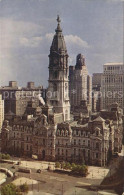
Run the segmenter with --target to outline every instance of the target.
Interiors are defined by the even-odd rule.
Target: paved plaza
[[[21,161],[21,165],[20,163],[19,167],[23,167],[32,169],[36,169],[47,170],[49,166],[52,169],[50,170],[54,170],[55,168],[55,163],[51,162],[43,162],[45,161],[40,162],[32,161],[34,162],[28,161]],[[104,178],[105,177],[108,175],[109,171],[109,169],[101,167],[92,166],[88,166],[88,171],[89,173],[86,178],[91,179],[100,179],[101,182]]]
[[[48,168],[49,166],[53,171],[55,167],[55,163],[54,162],[50,162],[42,161],[41,162],[35,161],[26,161],[22,160],[19,162],[21,162],[20,166],[23,167],[27,167],[31,169],[36,169],[47,170]]]
[[[20,164],[18,166],[17,163],[17,159],[15,162],[13,159],[13,162],[15,167],[16,168],[12,169],[13,164],[5,163],[1,164],[2,167],[5,167],[12,171],[12,170],[17,172],[16,175],[16,179],[13,182],[14,184],[19,185],[26,183],[29,185],[29,191],[28,195],[99,195],[113,195],[117,194],[113,192],[99,191],[97,193],[97,190],[95,186],[100,185],[104,178],[110,176],[110,170],[111,168],[111,174],[114,173],[119,162],[119,158],[113,160],[111,164],[108,168],[104,167],[100,167],[88,166],[88,170],[89,174],[85,177],[77,177],[71,176],[67,174],[62,174],[50,171],[47,171],[49,166],[51,170],[54,170],[55,166],[55,162],[49,162],[41,161],[43,162],[37,161],[32,161],[21,159],[19,159]],[[31,169],[31,173],[26,173],[18,172],[16,171],[21,167],[28,169]],[[37,173],[37,169],[41,169],[41,173]]]

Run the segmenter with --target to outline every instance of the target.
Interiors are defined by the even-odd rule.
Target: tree
[[[85,165],[81,165],[80,169],[80,173],[82,176],[86,176],[88,173],[88,167]]]
[[[72,172],[71,170],[72,173],[77,175],[86,176],[88,172],[88,167],[85,165],[73,165],[72,168]]]
[[[65,169],[66,163],[64,162],[61,163],[61,168],[64,169]]]
[[[28,193],[29,189],[28,185],[26,183],[21,185],[20,186],[20,191],[23,192]]]
[[[10,183],[11,184],[8,184],[2,187],[1,190],[1,195],[21,195],[21,192],[19,190],[14,184]]]
[[[1,153],[0,155],[0,159],[4,159],[9,160],[10,159],[10,155],[9,154],[5,154]]]
[[[66,162],[65,167],[65,169],[71,169],[71,164],[68,162]]]
[[[74,164],[73,162],[71,165],[71,170],[75,170],[76,166],[75,162]]]
[[[10,159],[10,155],[8,154],[7,153],[5,158],[8,160]]]
[[[55,163],[55,168],[61,168],[61,164],[58,162]]]

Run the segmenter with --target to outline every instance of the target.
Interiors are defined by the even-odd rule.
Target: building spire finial
[[[62,30],[60,26],[60,22],[61,22],[59,15],[57,15],[57,20],[58,24],[57,25],[57,29],[55,31],[57,32],[55,33],[62,32]]]
[[[59,25],[61,21],[59,15],[57,15],[57,21]]]

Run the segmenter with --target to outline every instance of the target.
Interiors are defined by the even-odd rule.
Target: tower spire
[[[66,46],[60,25],[61,20],[60,19],[59,14],[57,17],[57,27],[55,31],[56,32],[53,38],[52,44],[50,48],[49,63],[49,84],[48,91],[51,91],[53,95],[50,99],[49,97],[48,102],[52,107],[53,105],[53,111],[56,113],[60,114],[60,118],[57,120],[62,121],[66,121],[70,120],[70,108],[69,97],[68,88],[69,90],[68,82],[69,84],[68,77],[68,55],[67,51]]]
[[[57,28],[55,30],[56,33],[55,33],[52,43],[50,50],[50,53],[52,53],[56,51],[56,52],[60,54],[62,52],[64,52],[64,54],[67,54],[66,43],[65,45],[64,37],[62,33],[62,30],[60,24],[61,21],[59,16],[58,14],[56,21],[57,19]]]

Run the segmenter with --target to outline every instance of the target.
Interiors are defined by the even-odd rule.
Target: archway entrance
[[[45,150],[43,150],[42,153],[42,158],[44,161],[45,157]]]

